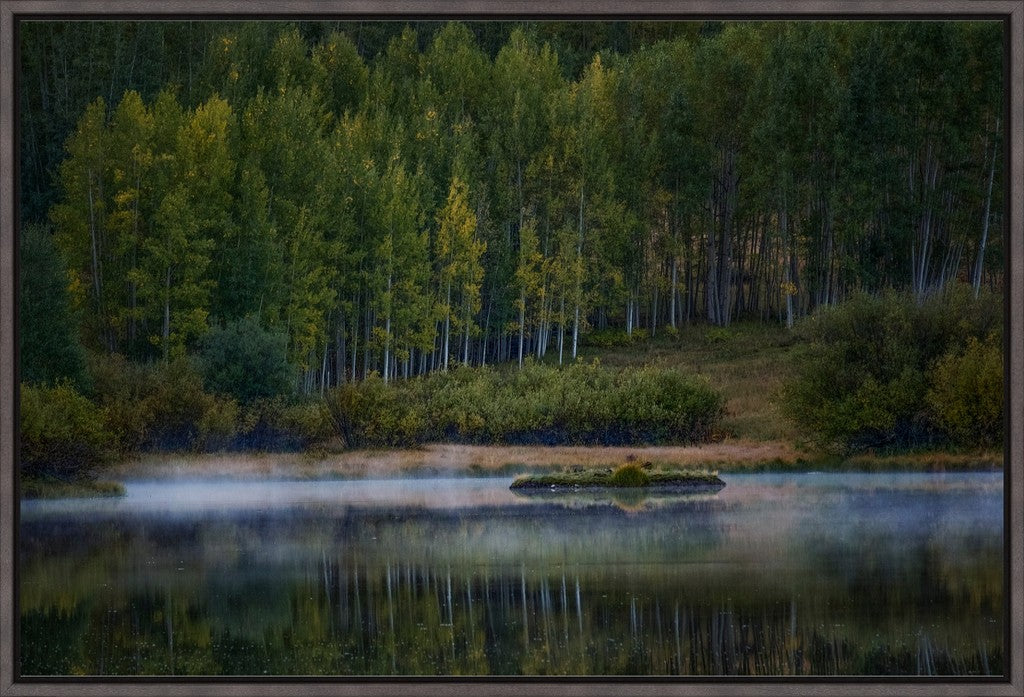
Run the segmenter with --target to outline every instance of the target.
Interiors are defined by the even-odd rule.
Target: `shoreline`
[[[897,472],[987,472],[1004,470],[1002,451],[949,452],[930,451],[896,454],[862,454],[844,458],[815,451],[803,450],[785,442],[726,439],[715,443],[681,446],[495,446],[491,445],[429,444],[418,448],[383,450],[356,450],[331,453],[313,452],[148,453],[101,468],[94,480],[65,482],[58,480],[26,480],[21,483],[21,499],[104,497],[124,495],[124,484],[131,481],[246,480],[341,480],[449,477],[512,477],[524,474],[551,474],[576,466],[584,469],[615,468],[630,459],[664,469],[689,470],[714,470],[720,473]]]
[[[368,479],[419,476],[506,476],[559,471],[567,467],[600,468],[619,466],[629,458],[666,468],[683,469],[712,469],[727,473],[760,472],[857,471],[990,471],[1003,469],[1003,453],[998,451],[955,453],[940,451],[886,455],[864,454],[843,458],[812,451],[803,451],[783,442],[728,439],[716,443],[682,446],[511,446],[432,444],[410,449],[345,451],[336,453],[150,453],[102,469],[98,477],[108,480],[222,478]]]

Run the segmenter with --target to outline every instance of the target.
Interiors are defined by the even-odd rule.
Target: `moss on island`
[[[43,478],[22,478],[19,484],[20,492],[20,498],[25,499],[90,498],[105,497],[119,497],[125,495],[125,487],[119,482],[84,479],[68,481],[51,477]]]
[[[546,490],[566,488],[611,488],[702,489],[725,487],[724,483],[715,472],[702,472],[679,470],[650,470],[650,464],[640,465],[631,462],[614,469],[590,469],[574,468],[562,472],[547,474],[524,475],[515,479],[510,488],[516,490]]]

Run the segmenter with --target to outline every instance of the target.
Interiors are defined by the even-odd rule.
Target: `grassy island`
[[[682,470],[651,470],[649,463],[642,465],[628,463],[613,470],[609,469],[585,470],[581,468],[571,469],[556,473],[519,476],[510,487],[515,490],[547,490],[563,488],[654,488],[659,489],[724,487],[725,483],[713,472],[701,472]]]

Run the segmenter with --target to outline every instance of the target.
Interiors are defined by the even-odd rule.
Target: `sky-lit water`
[[[728,485],[716,494],[525,497],[508,490],[510,479],[419,479],[364,481],[129,482],[124,498],[23,502],[20,563],[21,651],[24,674],[428,674],[675,674],[708,675],[873,674],[999,674],[1003,667],[1002,474],[813,474],[722,475]]]

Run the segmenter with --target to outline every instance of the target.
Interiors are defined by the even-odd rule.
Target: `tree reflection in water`
[[[1002,557],[999,497],[958,488],[818,492],[813,501],[795,500],[783,512],[776,498],[708,497],[567,505],[553,500],[451,509],[309,505],[154,515],[40,513],[23,515],[20,564],[22,674],[233,675],[602,675],[925,675],[1000,674],[1002,665]],[[897,521],[877,513],[895,506],[908,513]]]

